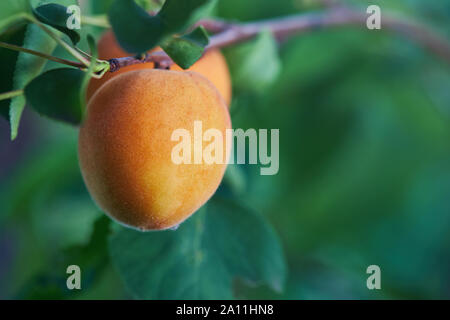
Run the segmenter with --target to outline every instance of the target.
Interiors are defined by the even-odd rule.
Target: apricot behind
[[[186,71],[192,71],[197,72],[204,76],[212,82],[216,87],[221,94],[225,101],[228,107],[231,101],[232,92],[231,85],[231,80],[229,71],[227,63],[223,55],[219,50],[215,49],[216,50],[210,50],[200,59]],[[185,71],[177,65],[173,65],[170,70]]]
[[[143,230],[167,229],[177,225],[186,219],[205,203],[214,194],[222,179],[227,164],[175,164],[171,158],[172,148],[179,142],[171,141],[173,130],[182,128],[187,129],[193,138],[193,125],[196,120],[202,121],[203,131],[213,128],[217,129],[222,133],[224,147],[226,136],[225,132],[231,125],[228,109],[222,97],[209,80],[194,72],[182,72],[146,69],[125,73],[113,78],[102,86],[89,102],[86,119],[80,129],[79,140],[79,159],[83,178],[92,197],[101,209],[123,224]]]
[[[190,68],[186,71],[193,71],[201,74],[211,81],[217,88],[222,95],[228,106],[231,101],[231,80],[228,66],[224,57],[219,50],[210,50]],[[103,34],[98,43],[98,54],[100,59],[106,60],[123,57],[131,56],[132,54],[125,52],[119,45],[112,31],[108,31]],[[143,63],[122,68],[117,71],[112,73],[108,72],[100,79],[91,78],[86,95],[88,101],[97,90],[107,81],[118,75],[129,71],[145,69],[154,69],[154,63]],[[178,65],[173,65],[170,70],[183,71]],[[149,51],[161,50],[160,47]]]

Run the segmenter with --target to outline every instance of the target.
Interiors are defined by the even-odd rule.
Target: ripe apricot
[[[216,50],[209,50],[206,54],[187,70],[197,72],[201,74],[211,81],[222,95],[228,107],[231,101],[231,81],[228,66],[224,57],[219,50],[215,49]],[[177,70],[182,71],[184,70],[177,65],[173,65],[170,70]]]
[[[229,70],[225,59],[219,50],[210,50],[190,68],[186,71],[192,71],[200,73],[210,80],[217,88],[222,95],[228,106],[231,100],[231,83]],[[100,59],[108,60],[109,59],[130,56],[132,55],[124,51],[118,44],[112,31],[108,31],[103,34],[98,43],[98,54]],[[88,101],[97,90],[100,87],[108,80],[120,74],[130,71],[144,69],[154,69],[154,63],[143,63],[122,68],[115,72],[111,73],[107,73],[100,79],[91,79],[88,87],[86,96]],[[176,65],[172,65],[171,70],[182,71],[180,67]],[[149,51],[160,50],[160,47]]]
[[[171,140],[174,129],[185,129],[192,133],[195,121],[202,121],[203,131],[213,128],[221,131],[225,145],[226,129],[231,128],[229,113],[224,100],[211,82],[198,73],[148,69],[144,69],[120,74],[103,85],[88,103],[87,114],[79,132],[79,159],[83,178],[91,195],[100,208],[112,217],[122,223],[143,230],[155,230],[171,228],[181,223],[205,203],[214,193],[222,180],[226,165],[225,158],[222,164],[177,164],[172,161],[172,149],[178,143]]]

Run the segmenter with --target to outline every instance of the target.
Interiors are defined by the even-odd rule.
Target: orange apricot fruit
[[[226,168],[226,155],[230,152],[226,140],[226,130],[232,128],[228,109],[222,96],[210,81],[198,73],[151,69],[143,69],[123,73],[111,79],[103,85],[88,103],[86,116],[79,133],[79,158],[82,175],[88,190],[99,207],[112,218],[126,225],[142,230],[159,230],[171,228],[179,224],[195,212],[214,194],[222,179]],[[194,121],[202,121],[202,130],[215,129],[222,133],[223,139],[219,139],[227,149],[223,151],[224,162],[192,164],[182,162],[178,164],[173,161],[172,155],[174,148],[179,142],[173,141],[173,132],[177,129],[185,129],[195,138]],[[194,154],[194,143],[192,143],[191,154]]]
[[[215,49],[209,51],[191,67],[185,71],[192,71],[200,73],[212,82],[217,88],[222,95],[228,106],[231,101],[232,94],[230,74],[225,58],[219,50]],[[106,60],[123,57],[131,56],[132,54],[125,52],[119,45],[112,31],[110,30],[103,34],[98,43],[98,55],[100,59]],[[88,86],[86,96],[88,101],[101,86],[110,79],[118,75],[129,71],[145,69],[154,69],[154,63],[143,63],[122,68],[112,73],[108,72],[100,79],[92,78]],[[184,71],[178,65],[174,65],[169,69],[179,71]],[[149,51],[161,50],[160,47]]]

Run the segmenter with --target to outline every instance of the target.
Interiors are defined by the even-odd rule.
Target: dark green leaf
[[[263,90],[272,84],[276,79],[281,69],[280,60],[277,51],[277,45],[275,40],[270,32],[263,32],[253,41],[228,50],[227,57],[230,64],[230,69],[235,86],[241,89],[255,91],[259,91]]]
[[[143,8],[139,6],[132,0],[116,0],[111,7],[109,13],[109,19],[117,39],[122,48],[131,53],[140,53],[145,52],[154,47],[167,37],[175,33],[182,32],[189,20],[191,16],[196,10],[209,3],[211,0],[193,0],[179,1],[167,0],[158,14],[154,16],[150,16]]]
[[[41,114],[57,120],[61,120],[73,124],[79,124],[82,119],[82,106],[79,96],[84,76],[84,73],[80,70],[68,68],[61,68],[48,71],[34,79],[25,87],[25,95],[32,108]]]
[[[135,53],[142,53],[154,47],[164,36],[164,29],[163,22],[159,16],[150,16],[144,9],[139,6],[132,0],[116,0],[111,7],[109,13],[109,18],[112,28],[121,47],[128,52]]]
[[[197,61],[203,54],[204,48],[208,45],[209,41],[208,36],[206,30],[202,27],[198,27],[193,31],[189,34],[178,37],[173,37],[161,46],[167,54],[172,58],[174,62],[182,68],[187,69]]]
[[[33,13],[36,18],[41,22],[50,26],[66,34],[72,40],[73,44],[77,44],[80,40],[80,35],[76,30],[72,30],[68,28],[67,23],[72,14],[67,12],[67,7],[63,6],[59,4],[46,4],[33,9]]]
[[[216,196],[204,207],[175,231],[151,232],[143,233],[123,227],[110,238],[110,251],[112,259],[132,293],[138,298],[153,299],[232,299],[232,278],[239,277],[254,283],[265,283],[276,290],[282,290],[286,273],[286,266],[278,238],[274,231],[262,217],[229,200],[220,199]]]

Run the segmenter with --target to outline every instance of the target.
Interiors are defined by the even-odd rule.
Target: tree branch
[[[284,39],[290,36],[321,29],[325,27],[341,27],[350,26],[366,28],[367,13],[344,7],[336,7],[320,12],[301,14],[249,23],[228,23],[218,20],[203,20],[196,24],[204,26],[207,30],[216,34],[210,37],[210,42],[205,51],[232,45],[248,40],[256,36],[263,30],[270,30],[278,40]],[[391,13],[383,13],[381,20],[382,30],[392,31],[408,38],[450,63],[450,42],[427,27],[418,23]],[[170,57],[162,51],[157,51],[146,55],[143,59],[132,57],[119,58],[110,60],[111,67],[110,71],[113,72],[125,66],[149,62],[154,62],[156,67],[163,68],[168,68],[174,63]]]

